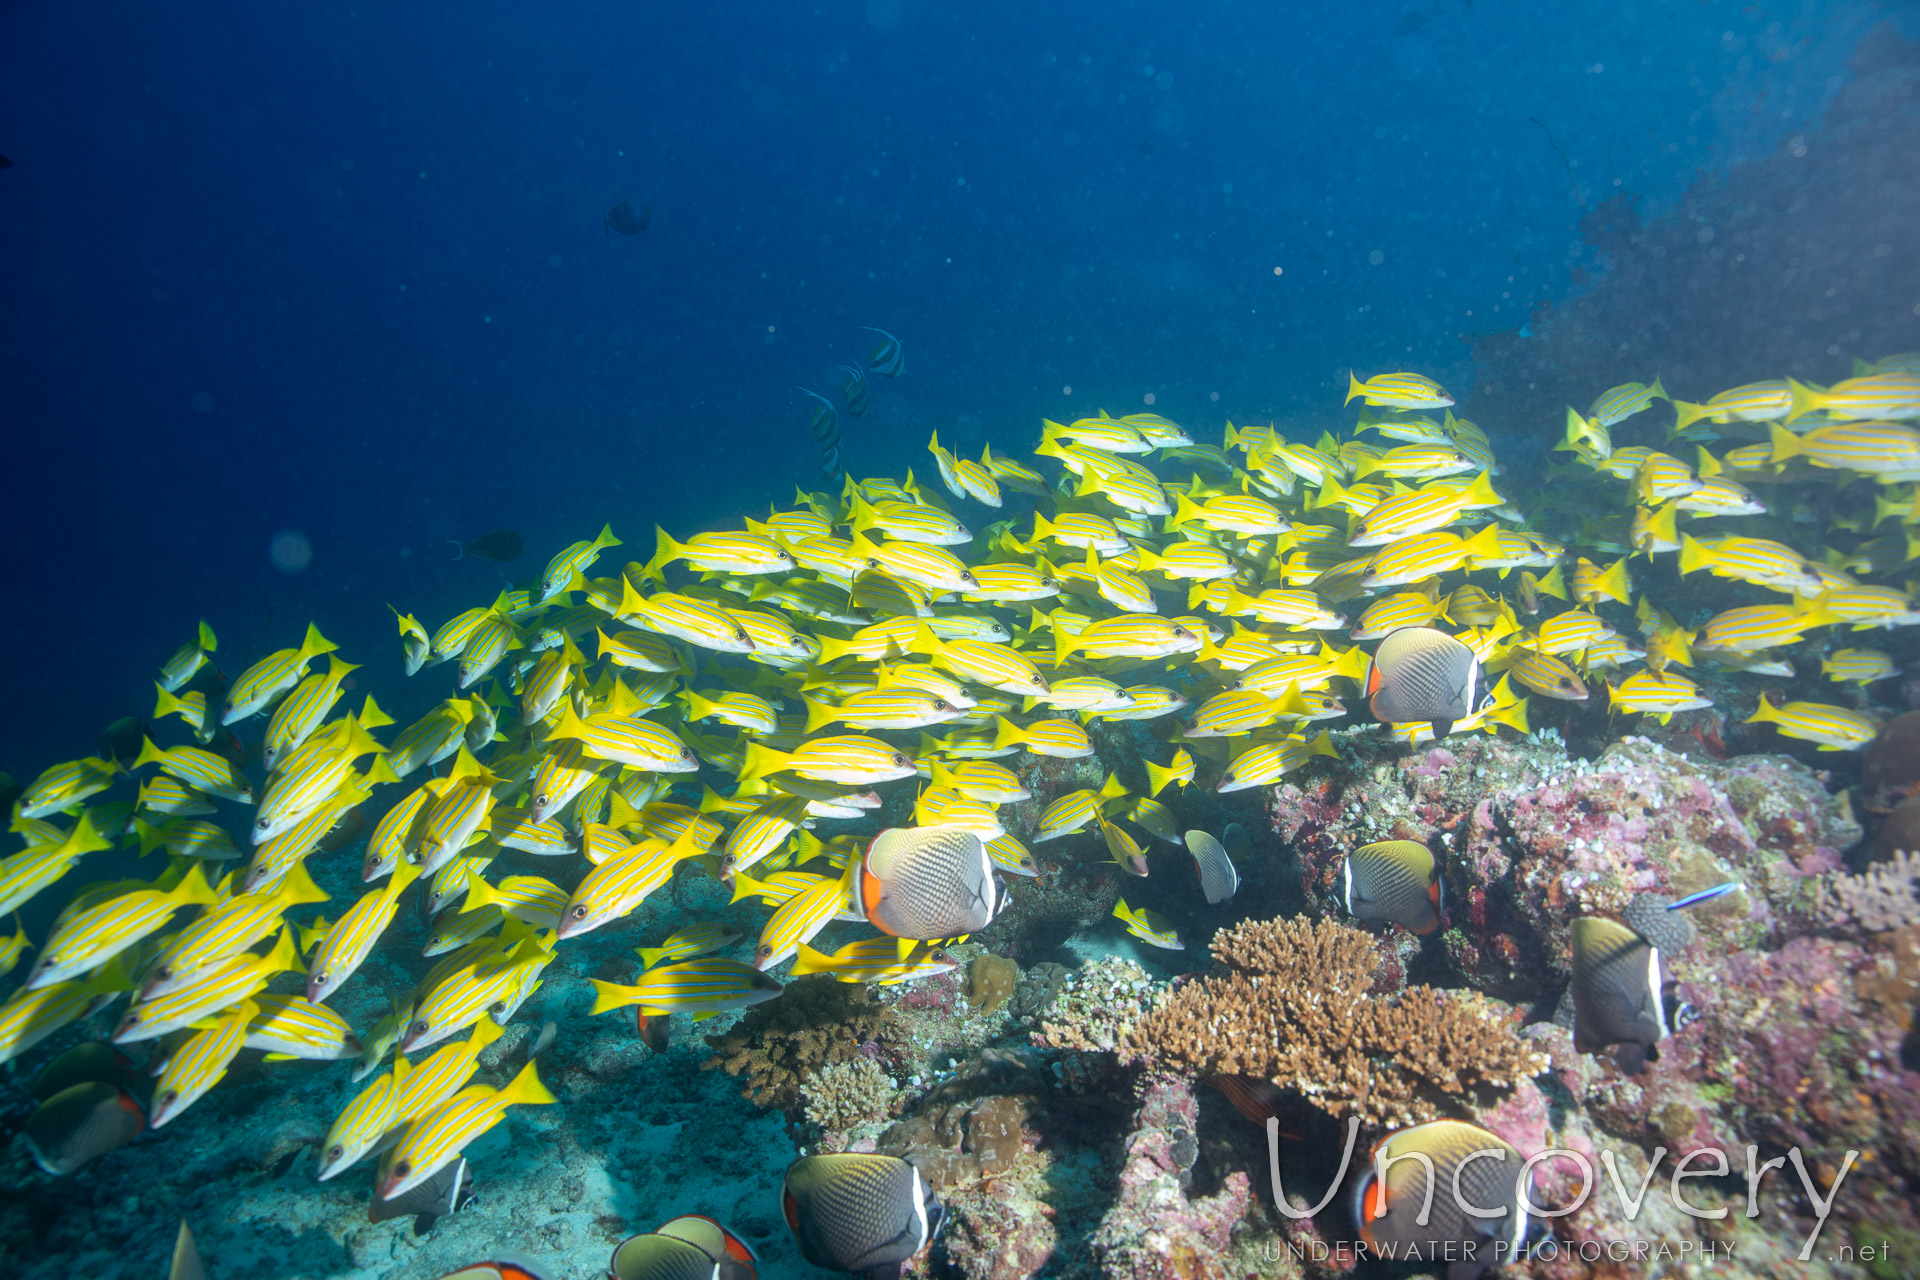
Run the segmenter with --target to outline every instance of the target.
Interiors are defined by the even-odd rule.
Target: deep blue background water
[[[872,412],[846,424],[848,465],[867,475],[920,466],[929,430],[966,449],[1030,447],[1041,417],[1154,406],[1214,439],[1227,416],[1335,426],[1347,368],[1417,367],[1461,388],[1473,375],[1460,332],[1513,326],[1596,264],[1573,230],[1581,209],[1620,189],[1669,205],[1696,179],[1807,127],[1844,79],[1853,42],[1897,6],[1571,3],[1127,4],[508,4],[11,6],[0,17],[0,219],[0,370],[8,482],[0,516],[9,600],[0,623],[0,767],[23,775],[87,749],[106,720],[150,709],[152,668],[208,616],[230,673],[316,619],[402,712],[445,694],[441,684],[401,693],[389,601],[436,623],[610,520],[637,556],[651,551],[653,521],[680,531],[729,522],[818,478],[796,382],[817,387],[881,325],[905,340],[906,377],[876,385]],[[500,525],[527,535],[529,558],[507,571],[450,556],[444,541]],[[603,232],[602,211],[627,196],[652,205],[652,227],[631,240]],[[314,558],[298,576],[276,571],[266,550],[282,529],[304,531]]]

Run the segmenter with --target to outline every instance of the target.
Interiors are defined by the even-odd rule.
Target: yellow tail
[[[1829,400],[1828,394],[1821,389],[1791,378],[1787,379],[1790,392],[1790,408],[1784,420],[1789,424],[1808,414],[1823,409]]]

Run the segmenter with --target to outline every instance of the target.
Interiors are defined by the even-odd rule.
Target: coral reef
[[[983,952],[967,965],[964,993],[969,1005],[983,1015],[993,1014],[1013,997],[1021,976],[1020,967],[1015,961]]]
[[[747,1082],[741,1094],[761,1107],[787,1109],[798,1106],[807,1075],[822,1068],[854,1059],[866,1045],[880,1046],[897,1040],[894,1014],[863,987],[838,982],[829,974],[805,976],[789,984],[780,999],[755,1006],[728,1032],[706,1038],[716,1052],[702,1064],[704,1069],[720,1069]]]
[[[1060,964],[1049,961],[1035,965],[1024,972],[1012,998],[1011,1009],[1016,1018],[1030,1020],[1044,1013],[1071,977],[1071,970]]]
[[[1920,926],[1920,853],[1896,851],[1888,862],[1872,864],[1858,875],[1839,875],[1829,884],[1820,902],[1828,922],[1871,932],[1892,930],[1907,926]]]
[[[1110,1052],[1120,1048],[1154,991],[1162,987],[1137,963],[1127,958],[1107,957],[1089,964],[1065,980],[1033,1040],[1040,1047],[1064,1050]]]
[[[1334,1115],[1359,1114],[1372,1123],[1415,1123],[1447,1114],[1464,1114],[1547,1067],[1547,1059],[1514,1037],[1515,1023],[1498,1003],[1479,994],[1414,987],[1384,998],[1375,991],[1380,966],[1372,940],[1365,932],[1333,923],[1284,920],[1245,923],[1216,936],[1212,951],[1228,970],[1175,988],[1127,1033],[1121,1057],[1189,1075],[1220,1073],[1264,1079],[1304,1094],[1311,1104]]]
[[[843,1132],[859,1125],[884,1119],[891,1111],[895,1095],[894,1080],[874,1058],[855,1057],[845,1061],[832,1063],[809,1073],[802,1082],[801,1092],[806,1120],[827,1131]]]
[[[1893,718],[1883,725],[1864,753],[1862,764],[1861,788],[1866,807],[1876,812],[1884,812],[1900,799],[1920,792],[1920,711],[1909,711]]]
[[[1809,768],[1785,756],[1745,756],[1722,762],[1682,755],[1643,738],[1622,738],[1593,762],[1570,759],[1556,736],[1542,735],[1517,743],[1480,739],[1406,754],[1349,738],[1357,762],[1313,782],[1277,787],[1272,802],[1275,830],[1289,843],[1309,898],[1324,911],[1337,912],[1340,865],[1350,848],[1380,838],[1439,841],[1451,920],[1441,946],[1456,979],[1510,1001],[1530,1002],[1556,997],[1565,979],[1569,921],[1581,914],[1616,914],[1637,892],[1654,891],[1677,897],[1730,880],[1744,888],[1692,913],[1710,950],[1773,945],[1814,925],[1820,877],[1841,868],[1840,853],[1860,840],[1861,828]]]
[[[1199,1151],[1195,1135],[1199,1111],[1188,1079],[1151,1072],[1142,1082],[1138,1108],[1131,1121],[1116,1200],[1088,1244],[1101,1275],[1122,1280],[1222,1280],[1242,1272],[1225,1258],[1231,1247],[1233,1227],[1246,1215],[1251,1198],[1250,1178],[1244,1171],[1230,1173],[1216,1194],[1198,1199],[1188,1198],[1189,1177]]]

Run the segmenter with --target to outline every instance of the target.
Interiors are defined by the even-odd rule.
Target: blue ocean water
[[[1920,22],[1911,6],[1881,2],[1520,5],[1509,0],[1389,0],[1340,6],[948,3],[864,0],[819,4],[375,6],[360,1],[295,7],[153,5],[116,12],[24,2],[0,11],[0,376],[10,483],[0,514],[10,605],[0,617],[0,770],[21,780],[87,752],[110,721],[150,714],[157,666],[209,621],[229,677],[316,624],[359,669],[354,680],[405,727],[455,690],[452,664],[406,678],[392,608],[435,624],[536,577],[552,552],[609,524],[625,543],[600,569],[651,555],[656,523],[678,536],[737,526],[824,480],[805,388],[839,401],[839,364],[867,362],[879,329],[902,343],[902,376],[872,378],[870,411],[841,417],[840,459],[854,476],[933,476],[929,437],[965,456],[1030,453],[1043,421],[1153,410],[1213,444],[1230,423],[1276,423],[1295,442],[1349,427],[1348,378],[1410,369],[1441,381],[1491,437],[1517,506],[1554,513],[1545,467],[1567,404],[1657,373],[1689,398],[1765,377],[1843,378],[1852,360],[1920,350],[1920,238],[1909,140],[1920,139]],[[555,1020],[561,1106],[525,1109],[473,1150],[485,1208],[425,1244],[363,1225],[367,1170],[318,1192],[305,1159],[348,1096],[340,1064],[247,1064],[193,1118],[129,1155],[169,1167],[163,1193],[124,1210],[108,1175],[87,1183],[74,1215],[144,1269],[182,1212],[221,1247],[216,1276],[300,1261],[303,1275],[434,1275],[471,1236],[513,1241],[513,1213],[570,1214],[568,1252],[695,1208],[749,1223],[777,1274],[807,1275],[771,1204],[803,1123],[742,1100],[737,1079],[701,1069],[705,1028],[678,1027],[671,1052],[641,1051],[631,1015],[590,1017],[590,979],[631,978],[630,949],[702,917],[757,931],[769,913],[690,873],[591,942],[564,947],[511,1052]],[[1040,881],[1025,963],[1147,955],[1153,974],[1203,972],[1205,951],[1142,953],[1098,907],[1094,927],[1052,932],[1094,899]],[[337,1009],[362,1033],[426,970],[413,900]],[[1230,909],[1201,899],[1173,842],[1181,873],[1134,895],[1202,939]],[[996,1059],[982,1016],[946,1051],[920,1043],[910,1088]],[[107,853],[23,910],[36,939],[80,882],[154,870]],[[1260,820],[1260,792],[1217,803],[1207,785],[1186,792],[1183,818]],[[1112,1169],[1092,1140],[1050,1158],[1110,1199]],[[352,854],[314,861],[337,912],[365,889]],[[513,564],[455,555],[456,543],[502,528],[526,540]],[[1056,796],[1119,766],[1025,760]],[[1675,612],[1728,586],[1695,576],[1683,601],[1665,564],[1641,570]],[[915,1030],[964,1023],[950,985],[914,1006]],[[1232,912],[1272,908],[1279,872],[1247,859],[1255,889]],[[1787,501],[1769,530],[1847,514]],[[1572,729],[1573,709],[1538,699],[1534,728]],[[60,1238],[37,1274],[72,1265],[80,1247]],[[1085,1127],[1118,1144],[1125,1105]],[[1104,862],[1090,830],[1062,866]],[[502,1050],[485,1068],[496,1084],[521,1060]],[[624,204],[646,210],[635,235],[616,227]],[[892,822],[917,782],[891,779]],[[1911,669],[1912,633],[1884,641]],[[1152,736],[1121,740],[1128,770]]]
[[[1214,437],[1225,421],[1327,416],[1349,369],[1420,368],[1457,387],[1474,377],[1464,332],[1511,329],[1603,268],[1575,224],[1609,193],[1632,192],[1646,214],[1819,119],[1863,31],[1902,7],[1869,3],[1532,6],[1496,0],[1288,7],[1244,3],[1011,5],[844,0],[833,4],[460,6],[137,6],[114,13],[27,3],[0,12],[0,240],[10,249],[0,334],[12,490],[0,513],[13,604],[0,623],[0,767],[22,776],[87,748],[101,725],[150,707],[150,669],[208,617],[232,672],[316,620],[387,689],[398,675],[388,603],[433,619],[453,613],[609,519],[638,555],[657,521],[684,533],[784,499],[818,472],[796,384],[829,392],[833,366],[864,353],[868,324],[902,336],[910,376],[882,386],[843,444],[855,472],[902,475],[933,432],[964,451],[1029,445],[1042,417],[1153,407]],[[531,550],[518,566],[452,562],[447,539],[518,528]],[[608,235],[601,215],[623,198],[652,207],[641,236]],[[268,548],[287,529],[312,547],[304,570],[277,571]],[[1486,421],[1496,434],[1558,433],[1557,423]]]

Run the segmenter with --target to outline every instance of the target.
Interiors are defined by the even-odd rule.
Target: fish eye
[[[430,1030],[430,1025],[428,1021],[424,1020],[418,1020],[412,1026],[412,1030],[415,1035],[423,1034]]]
[[[312,975],[313,979],[316,983],[324,985],[329,979],[330,975],[325,970]]]
[[[340,1158],[344,1153],[344,1147],[338,1143],[328,1148],[327,1155],[328,1159],[332,1160]]]
[[[870,557],[865,560],[866,567],[877,569],[881,568],[881,562],[876,558]]]
[[[588,908],[583,904],[574,906],[569,913],[572,918],[577,920],[586,918],[588,914]]]
[[[534,803],[543,807],[550,803],[550,796],[543,793],[535,795],[534,799]]]
[[[393,1168],[393,1173],[398,1176],[404,1178],[410,1173],[410,1163],[402,1161]]]
[[[125,1020],[128,1025],[139,1025],[142,1020],[141,1016],[135,1012],[130,1012],[126,1015]]]
[[[178,1100],[178,1092],[174,1090],[167,1090],[161,1094],[161,1100],[163,1104],[170,1104]]]
[[[906,757],[901,753],[895,753],[893,756],[893,763],[897,766],[904,766],[909,763]]]
[[[745,643],[750,640],[748,633],[744,630],[736,630],[736,639]]]

